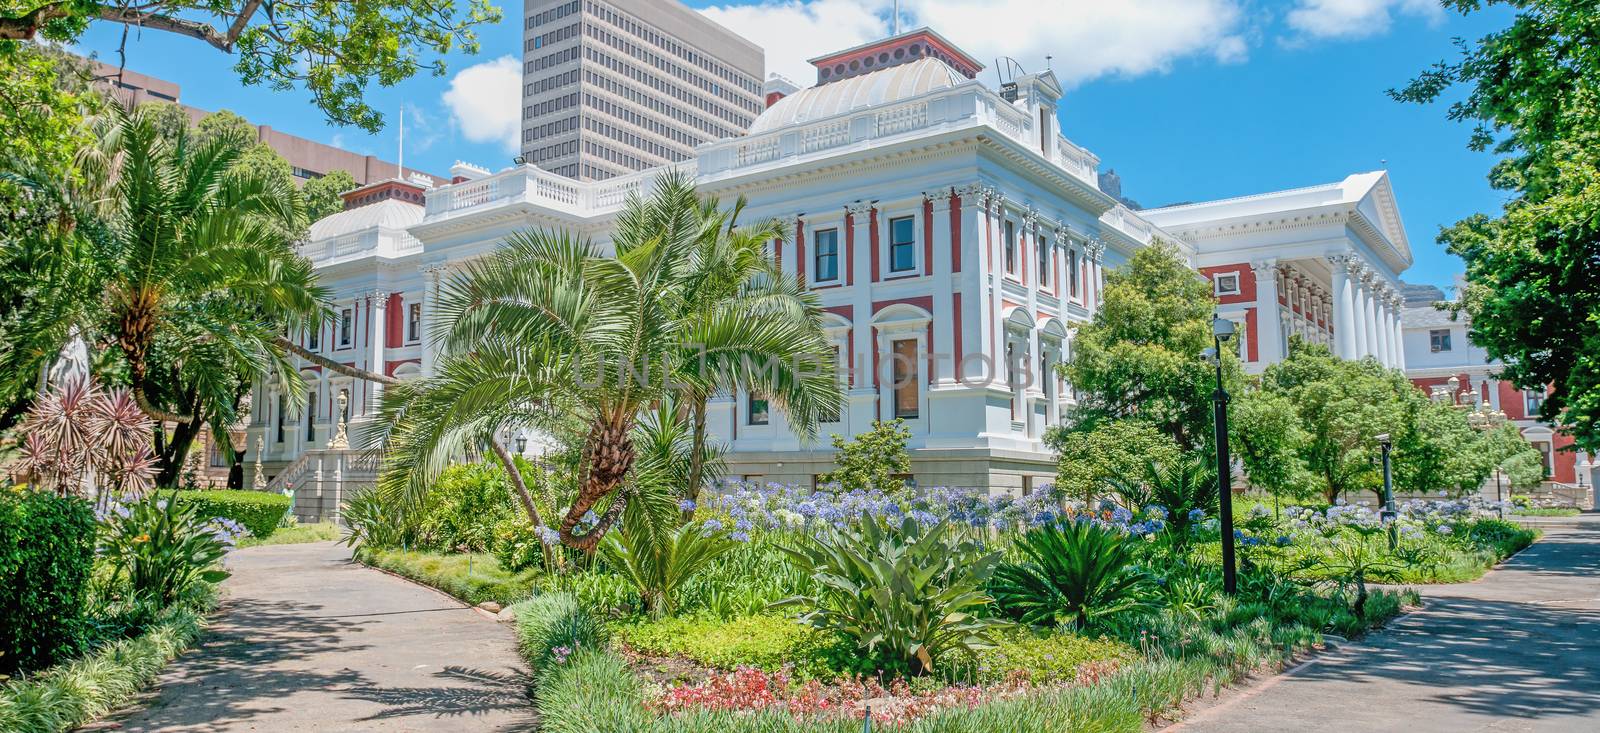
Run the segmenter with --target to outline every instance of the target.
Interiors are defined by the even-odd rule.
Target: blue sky
[[[1453,55],[1452,37],[1477,38],[1506,24],[1509,15],[1499,10],[1465,17],[1443,11],[1432,0],[902,0],[902,29],[928,24],[989,65],[999,55],[1012,56],[1030,71],[1049,64],[1068,86],[1060,119],[1067,137],[1092,150],[1122,177],[1124,194],[1148,206],[1235,196],[1339,180],[1351,172],[1389,168],[1417,262],[1404,279],[1449,287],[1462,266],[1433,241],[1439,228],[1477,211],[1495,212],[1504,198],[1484,182],[1492,158],[1465,150],[1467,128],[1444,119],[1445,108],[1398,104],[1383,94],[1431,63]],[[155,32],[129,32],[128,68],[181,83],[183,102],[207,109],[229,108],[262,125],[393,160],[396,149],[395,113],[406,103],[406,164],[441,174],[458,158],[496,170],[509,164],[519,114],[520,2],[501,0],[508,18],[496,27],[481,29],[479,56],[451,55],[445,77],[416,77],[392,88],[370,88],[369,101],[389,112],[389,127],[377,135],[328,125],[303,93],[241,86],[227,57],[195,41]],[[754,3],[689,1],[768,50],[768,67],[806,83],[804,58],[887,34],[894,0],[779,0]],[[76,49],[115,64],[121,28],[98,24],[81,38]],[[992,67],[982,78],[993,85]]]

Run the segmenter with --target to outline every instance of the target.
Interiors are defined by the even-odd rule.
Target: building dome
[[[313,223],[309,227],[308,240],[313,242],[332,239],[345,235],[377,228],[404,229],[421,222],[424,216],[424,207],[394,199],[385,199],[378,202],[332,214]]]
[[[749,127],[749,134],[754,135],[809,121],[828,118],[860,108],[876,106],[918,96],[929,92],[953,87],[971,80],[942,60],[930,57],[865,74],[808,88],[783,98],[762,113]]]

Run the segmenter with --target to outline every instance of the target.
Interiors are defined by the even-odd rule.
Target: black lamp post
[[[1210,355],[1214,361],[1216,372],[1216,387],[1213,398],[1219,499],[1219,514],[1221,535],[1224,590],[1229,596],[1237,593],[1237,578],[1231,490],[1231,460],[1229,454],[1227,411],[1229,396],[1224,388],[1223,373],[1222,344],[1228,341],[1235,333],[1235,327],[1233,322],[1214,315],[1212,322],[1214,345]]]
[[[1398,540],[1396,522],[1398,513],[1394,501],[1393,491],[1391,453],[1392,445],[1391,436],[1385,433],[1375,436],[1375,440],[1379,443],[1381,451],[1383,509],[1380,515],[1381,522],[1388,528],[1389,545],[1392,552],[1397,546]]]

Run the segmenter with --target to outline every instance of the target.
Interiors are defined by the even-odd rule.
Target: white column
[[[979,184],[970,184],[961,187],[957,192],[960,197],[961,212],[962,288],[962,313],[958,314],[961,321],[963,358],[968,354],[985,352],[988,348],[991,324],[986,315],[985,281],[989,266],[985,237],[988,230],[987,190]],[[956,371],[960,379],[976,382],[987,377],[982,371],[983,360],[974,359],[967,362],[967,371]]]
[[[929,202],[932,219],[933,313],[933,338],[932,351],[942,357],[934,360],[934,378],[937,385],[950,385],[954,380],[954,332],[957,317],[953,310],[953,289],[951,247],[950,203],[952,192],[950,188],[944,187],[924,194]]]
[[[422,265],[419,269],[424,276],[425,290],[422,307],[423,317],[421,347],[420,351],[422,372],[426,376],[432,376],[435,372],[439,356],[438,352],[439,348],[432,336],[430,326],[433,321],[439,298],[441,278],[446,267],[441,263]]]
[[[1089,262],[1089,274],[1087,279],[1091,285],[1092,298],[1086,299],[1087,308],[1091,314],[1096,313],[1103,299],[1103,258],[1105,246],[1102,240],[1095,238],[1087,241],[1083,246],[1084,256]]]
[[[369,370],[379,374],[386,374],[387,323],[387,308],[389,293],[382,291],[374,291],[368,295],[368,310],[372,323],[369,332],[368,344],[369,348]],[[364,413],[369,416],[375,416],[382,399],[382,383],[374,382],[370,386],[371,391],[369,400],[364,406]]]
[[[873,360],[876,346],[871,327],[871,237],[870,230],[872,203],[858,201],[844,207],[852,217],[852,235],[849,266],[853,272],[851,285],[853,318],[852,342],[856,367],[854,373],[856,381],[850,392],[850,423],[852,434],[859,434],[868,430],[875,413],[874,409],[876,372]]]
[[[1389,303],[1389,293],[1385,289],[1379,293],[1376,306],[1379,322],[1379,349],[1381,362],[1387,367],[1396,367],[1396,362],[1393,347],[1393,321]]]
[[[1004,384],[1008,374],[1005,362],[1005,345],[1007,334],[1004,322],[1004,308],[1002,299],[1005,277],[1004,253],[1006,244],[1004,227],[1006,207],[1003,195],[996,193],[990,197],[990,225],[995,257],[987,274],[990,285],[988,293],[990,306],[989,315],[995,340],[993,358],[995,365],[993,376],[997,382]]]
[[[1257,340],[1259,363],[1264,365],[1274,363],[1284,358],[1283,327],[1282,309],[1279,300],[1276,261],[1270,260],[1251,264],[1256,278]]]
[[[1393,294],[1390,301],[1391,337],[1395,367],[1403,371],[1406,367],[1406,358],[1404,348],[1404,336],[1403,323],[1401,314],[1403,306],[1403,297],[1398,294]]]
[[[1362,283],[1363,333],[1365,340],[1365,348],[1362,356],[1369,356],[1378,357],[1378,332],[1376,306],[1376,294],[1374,290],[1375,275],[1370,271],[1363,273]]]
[[[1350,259],[1348,255],[1331,255],[1327,257],[1332,269],[1332,280],[1334,304],[1333,334],[1335,345],[1334,353],[1342,359],[1356,359],[1355,286],[1350,270]]]

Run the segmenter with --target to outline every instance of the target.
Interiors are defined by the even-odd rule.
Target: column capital
[[[1100,262],[1105,249],[1105,242],[1097,236],[1088,239],[1084,245],[1084,249],[1087,256],[1094,262]]]
[[[1279,266],[1275,259],[1269,259],[1252,262],[1250,266],[1254,272],[1258,279],[1271,275],[1274,277],[1274,285],[1277,285],[1276,276]]]
[[[1325,254],[1325,258],[1334,269],[1349,274],[1355,274],[1358,270],[1359,264],[1359,260],[1355,255],[1348,253]]]
[[[369,305],[381,309],[385,309],[391,293],[388,291],[376,289],[365,293],[361,296],[367,300]]]
[[[935,212],[946,211],[950,208],[951,200],[953,193],[951,188],[947,187],[940,187],[942,188],[924,192],[923,195],[926,200],[932,204],[932,208]]]
[[[849,203],[844,206],[846,213],[858,217],[862,215],[868,214],[874,209],[874,202],[868,201],[858,201]],[[858,225],[862,222],[857,221]]]
[[[443,275],[443,274],[449,267],[443,262],[420,264],[417,269],[421,274],[436,279]]]
[[[971,199],[980,203],[989,196],[991,189],[980,183],[968,183],[955,187],[955,194],[961,197],[964,203]]]

